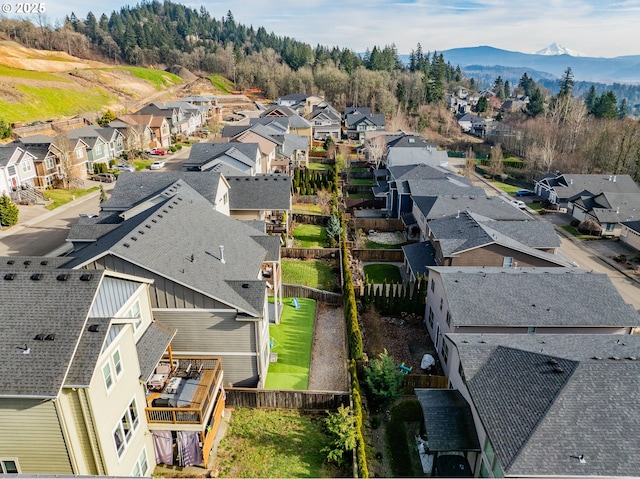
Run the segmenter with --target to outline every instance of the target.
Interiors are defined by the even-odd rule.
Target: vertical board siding
[[[49,400],[45,401],[21,399],[0,399],[0,423],[2,432],[0,436],[0,454],[4,457],[17,457],[21,471],[25,474],[56,474],[69,475],[73,472],[61,428],[53,402]]]
[[[84,475],[98,475],[98,471],[96,466],[86,425],[78,393],[66,390],[61,400],[70,413],[67,419],[70,424],[66,425],[74,436],[71,440],[73,445],[74,456],[80,469],[75,474]]]

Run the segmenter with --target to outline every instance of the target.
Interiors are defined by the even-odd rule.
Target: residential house
[[[471,113],[466,113],[456,116],[457,121],[463,132],[472,134],[478,136],[485,136],[487,128],[487,119]]]
[[[640,220],[636,220],[632,221],[626,221],[621,223],[620,241],[627,244],[636,250],[640,252]]]
[[[303,93],[295,93],[291,94],[288,94],[277,99],[276,102],[277,105],[282,106],[291,107],[297,104],[305,102],[307,98],[311,96]]]
[[[186,134],[186,135],[190,134],[194,131],[196,126],[190,123],[189,119],[185,113],[185,110],[180,106],[170,106],[170,105],[157,102],[152,102],[139,110],[133,115],[152,115],[158,117],[164,117],[167,121],[169,125],[171,135]],[[193,128],[191,132],[189,128]]]
[[[423,196],[412,195],[413,207],[411,214],[404,215],[403,219],[410,232],[419,231],[420,241],[426,241],[430,236],[429,221],[458,214],[464,211],[469,211],[494,220],[507,221],[522,221],[531,219],[527,214],[498,197],[455,195]]]
[[[428,266],[451,266],[514,267],[568,267],[572,266],[565,258],[555,254],[560,246],[560,241],[552,225],[546,222],[530,221],[496,221],[468,211],[463,211],[457,214],[428,222],[429,232],[429,241],[402,246],[405,256],[404,267],[411,280],[428,273]]]
[[[115,120],[109,123],[108,127],[118,131],[122,135],[123,143],[123,151],[134,153],[135,152],[141,152],[150,149],[152,146],[152,139],[154,136],[153,130],[148,125],[136,124],[131,121],[131,123],[120,120]]]
[[[109,162],[112,159],[109,141],[100,134],[95,127],[90,126],[86,126],[81,128],[70,130],[66,132],[67,137],[72,140],[76,140],[81,139],[86,144],[87,154],[87,172],[91,174],[95,173],[92,165],[102,163],[108,166]]]
[[[582,195],[578,198],[571,199],[568,203],[568,211],[574,219],[579,221],[592,220],[596,222],[600,227],[602,236],[611,237],[616,237],[620,236],[622,227],[620,222],[629,221],[636,217],[640,217],[640,187],[637,192],[622,193],[604,192],[594,196]]]
[[[262,168],[260,147],[258,143],[241,143],[237,142],[229,143],[215,143],[201,142],[192,144],[188,159],[183,162],[183,169],[190,171],[204,171],[211,170],[222,173],[226,176],[245,175],[252,176],[259,173],[265,173]]]
[[[200,108],[203,120],[202,124],[204,124],[206,120],[212,119],[219,122],[221,118],[222,107],[219,105],[216,96],[192,95],[181,100],[183,101]]]
[[[266,173],[272,173],[272,162],[276,159],[276,155],[280,142],[273,137],[275,131],[268,127],[258,124],[252,126],[248,126],[231,137],[229,141],[242,143],[257,144],[259,148],[261,157],[260,162],[260,171]],[[225,132],[223,130],[223,137]]]
[[[169,108],[179,109],[183,111],[186,122],[186,130],[182,127],[182,134],[193,135],[196,130],[205,124],[209,116],[209,111],[212,109],[208,106],[201,106],[190,103],[183,100],[181,101],[168,102],[164,105]]]
[[[310,146],[313,140],[313,128],[312,123],[302,117],[289,107],[286,106],[274,105],[260,114],[260,119],[265,119],[269,118],[273,119],[282,118],[287,118],[288,126],[288,133],[292,133],[297,134],[307,139]]]
[[[323,141],[330,136],[337,142],[341,139],[341,116],[339,112],[329,104],[322,106],[315,106],[308,116],[309,121],[312,123],[313,131],[313,138],[317,140]]]
[[[405,135],[392,139],[387,144],[386,167],[403,166],[423,164],[433,166],[447,167],[449,159],[446,151],[437,149],[436,145],[419,136],[411,135]]]
[[[6,194],[11,196],[12,192],[22,187],[31,188],[34,186],[34,182],[36,175],[36,170],[34,160],[37,158],[32,154],[26,151],[26,149],[15,144],[10,144],[6,145],[0,145],[0,195]]]
[[[33,155],[37,175],[34,179],[34,183],[37,188],[46,188],[57,184],[79,186],[83,185],[81,180],[87,177],[87,144],[81,139],[70,139],[60,134],[55,138],[44,135],[35,135],[33,136],[20,138],[16,143]]]
[[[468,455],[474,477],[536,477],[543,478],[566,477],[637,477],[639,444],[632,439],[640,428],[640,419],[636,413],[639,392],[640,365],[636,359],[640,353],[640,338],[634,335],[623,337],[617,336],[584,334],[504,335],[450,334],[445,337],[447,344],[451,387],[460,393],[471,409],[474,427],[467,430],[475,433],[482,450],[474,464],[472,455]],[[458,429],[469,424],[467,410],[457,416]],[[425,413],[433,404],[421,402]],[[427,425],[427,435],[434,430]]]
[[[292,209],[292,181],[290,176],[282,174],[271,174],[267,175],[226,177],[229,187],[229,200],[230,216],[235,219],[246,221],[257,221],[266,222],[266,233],[288,234],[290,225]]]
[[[209,174],[182,172],[185,177],[177,179],[162,190],[157,190],[143,178],[157,175],[130,173],[123,175],[124,188],[121,192],[117,182],[111,198],[123,196],[122,203],[133,202],[133,210],[118,214],[113,209],[117,200],[107,205],[111,210],[96,218],[86,219],[85,225],[75,225],[67,240],[76,244],[82,241],[81,248],[71,252],[66,267],[76,269],[104,269],[132,274],[154,280],[150,292],[153,316],[167,326],[178,330],[171,344],[174,354],[195,354],[199,356],[221,358],[224,365],[225,385],[263,387],[266,379],[270,350],[268,293],[272,292],[281,305],[280,272],[280,237],[269,235],[249,224],[233,219],[214,209],[212,201],[221,192],[206,191],[206,198],[189,184],[197,184],[202,188],[213,180],[204,178]],[[147,192],[146,198],[133,190],[137,180]],[[125,218],[114,227],[114,216]],[[273,320],[277,322],[279,309],[275,308]]]
[[[362,108],[354,110],[352,113],[344,114],[344,125],[346,129],[347,138],[361,142],[365,140],[368,132],[383,130],[385,129],[386,123],[385,116],[381,114],[362,113]]]
[[[429,273],[428,292],[425,313],[425,324],[437,350],[446,375],[451,374],[446,343],[442,336],[451,333],[568,334],[608,334],[627,335],[640,324],[640,316],[630,304],[626,304],[607,275],[569,268],[431,267]]]
[[[131,114],[119,116],[116,121],[124,123],[131,129],[138,130],[139,135],[143,138],[144,132],[144,128],[148,127],[151,133],[151,137],[148,146],[144,145],[144,149],[160,147],[169,147],[171,144],[171,131],[170,124],[164,116],[147,114]],[[111,122],[110,126],[118,127],[119,123],[112,124]]]
[[[120,130],[112,127],[96,127],[96,131],[107,141],[107,147],[109,150],[110,159],[118,158],[124,153],[125,149],[125,137]]]
[[[456,115],[469,113],[471,109],[471,106],[467,100],[456,95],[448,95],[446,99],[447,103],[447,106],[450,111]]]
[[[377,184],[373,189],[374,197],[386,197],[386,209],[389,216],[395,218],[399,218],[412,211],[413,207],[412,195],[428,195],[432,196],[462,194],[469,196],[486,196],[483,189],[479,187],[473,187],[469,179],[462,176],[445,167],[437,165],[422,164],[415,164],[389,167],[385,170],[377,170]]]
[[[569,174],[549,173],[535,180],[535,194],[559,207],[567,207],[570,201],[581,197],[592,198],[602,193],[639,194],[640,189],[629,175],[582,174]]]

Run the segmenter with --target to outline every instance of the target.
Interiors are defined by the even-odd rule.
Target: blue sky
[[[183,4],[198,9],[203,6],[216,18],[222,17],[230,9],[238,22],[256,27],[261,26],[282,36],[289,36],[308,43],[351,48],[359,53],[374,45],[396,44],[399,53],[408,53],[420,42],[424,51],[444,50],[452,48],[487,45],[508,50],[530,53],[540,50],[554,42],[585,55],[608,57],[640,54],[640,35],[637,29],[640,22],[640,0],[544,0],[532,1],[478,0],[474,1],[442,0],[346,0],[342,1],[326,0],[270,0],[212,1],[197,3],[185,0]],[[108,3],[76,0],[58,0],[46,3],[48,20],[52,23],[73,11],[82,19],[90,9],[96,16],[138,1],[114,0]]]

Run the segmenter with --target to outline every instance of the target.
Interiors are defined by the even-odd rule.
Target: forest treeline
[[[271,99],[290,93],[321,94],[339,110],[348,105],[367,106],[386,116],[388,130],[401,128],[424,134],[444,147],[466,148],[460,137],[460,129],[444,100],[461,87],[476,93],[482,84],[480,79],[466,78],[459,67],[451,65],[441,53],[424,51],[419,42],[411,53],[407,64],[403,64],[394,45],[374,46],[361,55],[347,48],[308,44],[236,22],[231,12],[216,20],[203,6],[198,10],[171,2],[150,1],[97,17],[92,13],[81,19],[72,13],[53,27],[41,16],[34,21],[0,18],[0,33],[29,47],[65,51],[74,56],[124,64],[161,67],[179,64],[197,73],[220,74],[233,81],[237,89],[260,88]],[[625,116],[630,105],[617,98],[614,92],[575,82],[569,69],[553,91],[538,83],[525,73],[516,85],[496,77],[492,89],[500,101],[481,100],[475,113],[500,120],[499,126],[488,140],[501,144],[506,153],[524,158],[526,167],[516,173],[530,178],[547,171],[630,174],[640,181],[640,122]],[[500,112],[501,100],[527,95],[530,101],[523,110]]]

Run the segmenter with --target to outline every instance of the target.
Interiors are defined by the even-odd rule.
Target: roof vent
[[[25,260],[23,264],[26,266],[29,266],[31,263],[31,261],[29,260]]]
[[[44,339],[47,341],[51,341],[55,340],[55,334],[51,333],[49,334],[47,334]]]
[[[220,253],[220,262],[223,264],[227,263],[226,262],[224,256],[224,245],[220,245],[219,247]]]
[[[150,220],[154,223],[157,223],[157,220],[155,219]]]
[[[136,241],[139,239],[135,236],[133,236],[132,235],[131,240]]]
[[[564,373],[564,369],[558,365],[553,365],[552,367],[552,371],[557,374]]]
[[[598,356],[594,356],[590,359],[597,360],[601,360],[602,358]]]
[[[88,273],[86,274],[82,274],[80,277],[80,281],[89,281],[91,280],[93,275]]]
[[[93,332],[95,332],[94,333],[99,331],[99,324],[93,324],[88,327],[88,331]]]
[[[631,360],[634,361],[638,359],[634,356],[630,356],[626,357],[627,360]]]
[[[147,224],[145,224],[145,227],[149,229],[151,229],[151,225]]]
[[[127,248],[131,247],[130,246],[130,244],[128,243],[124,243],[123,246]]]
[[[242,286],[242,288],[247,289],[250,287],[249,283],[243,283]]]
[[[156,215],[160,218],[163,218],[163,215],[160,214]]]
[[[40,262],[40,265],[44,266],[48,265],[48,261],[46,260],[44,260]]]
[[[44,274],[39,273],[35,273],[30,276],[30,279],[34,281],[38,281],[38,280],[42,279],[43,275]]]
[[[138,232],[140,235],[144,235],[146,233],[142,230],[138,230]]]
[[[618,356],[610,356],[609,359],[612,360],[616,361],[620,359]]]
[[[162,211],[167,214],[170,212],[166,209],[163,209]]]
[[[7,273],[9,274],[5,274],[4,279],[9,281],[14,279],[16,275],[14,274],[16,273]]]
[[[547,364],[554,366],[559,364],[557,360],[553,359],[549,359],[548,361],[547,359]]]
[[[11,265],[15,264],[15,261],[13,260],[8,260],[7,263],[7,265]]]
[[[45,334],[39,333],[41,334],[37,334],[33,339],[37,341],[44,341],[45,339]]]
[[[65,281],[68,279],[69,275],[68,273],[62,273],[58,275],[57,275],[56,279],[59,281]]]

